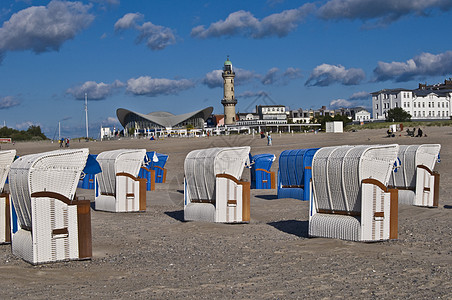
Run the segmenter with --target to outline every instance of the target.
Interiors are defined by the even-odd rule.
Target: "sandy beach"
[[[0,245],[0,286],[2,298],[66,299],[73,298],[95,298],[110,299],[131,298],[172,299],[188,298],[203,299],[292,299],[308,297],[312,299],[452,299],[452,158],[449,150],[452,145],[452,127],[424,127],[427,137],[417,138],[408,137],[403,133],[393,138],[387,138],[385,129],[350,132],[339,134],[273,134],[273,146],[266,146],[266,140],[258,136],[240,135],[204,138],[169,138],[153,141],[145,139],[125,139],[113,141],[91,142],[71,140],[71,148],[89,148],[92,155],[107,150],[125,148],[139,148],[169,154],[167,183],[156,185],[156,191],[147,192],[147,211],[143,213],[112,213],[91,210],[93,259],[84,261],[62,262],[33,266],[11,254],[11,245]],[[252,154],[273,153],[278,157],[283,150],[337,145],[384,144],[410,144],[441,143],[441,162],[434,167],[441,175],[439,208],[427,208],[399,205],[399,240],[372,244],[320,238],[308,238],[308,202],[292,199],[276,199],[276,190],[251,190],[251,223],[233,225],[183,221],[183,165],[185,157],[191,150],[213,147],[250,145]],[[58,149],[58,143],[42,142],[26,142],[14,144],[1,144],[2,149],[16,148],[18,156]],[[94,190],[77,189],[77,194],[94,202]],[[272,166],[272,171],[278,171],[277,159]],[[249,171],[245,169],[243,177],[249,179]]]

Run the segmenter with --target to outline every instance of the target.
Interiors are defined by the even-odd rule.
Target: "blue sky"
[[[371,106],[369,93],[385,88],[416,88],[419,82],[438,83],[452,76],[452,43],[450,39],[452,0],[328,0],[316,2],[287,0],[235,1],[149,1],[113,0],[65,1],[1,0],[0,8],[0,122],[12,128],[26,129],[31,125],[39,125],[48,137],[54,137],[60,120],[63,136],[75,137],[85,136],[84,92],[88,94],[90,136],[98,138],[100,126],[118,126],[115,109],[124,108],[140,112],[165,111],[180,114],[212,106],[217,114],[224,112],[220,102],[223,95],[220,71],[228,54],[236,73],[236,94],[239,112],[251,112],[256,104],[283,104],[291,109],[350,106]]]

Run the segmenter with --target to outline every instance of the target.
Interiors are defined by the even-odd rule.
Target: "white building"
[[[423,84],[420,84],[418,89],[413,90],[407,89],[385,89],[377,92],[371,93],[372,97],[372,116],[374,120],[382,120],[386,119],[387,111],[392,108],[401,107],[412,116],[412,120],[433,119],[450,119],[451,113],[452,85],[452,80],[446,80],[444,84],[440,84],[428,86]]]
[[[287,120],[287,116],[285,106],[283,105],[259,105],[257,106],[256,107],[256,111],[259,116],[260,120]]]
[[[364,109],[363,109],[356,112],[355,111],[355,116],[354,121],[363,122],[369,122],[371,119],[371,113]]]

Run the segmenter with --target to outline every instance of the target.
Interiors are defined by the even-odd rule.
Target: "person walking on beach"
[[[267,136],[267,145],[270,146],[272,145],[272,138],[270,132]]]

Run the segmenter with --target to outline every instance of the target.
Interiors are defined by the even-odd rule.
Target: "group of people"
[[[59,141],[60,148],[67,147],[69,147],[69,138],[61,138]]]
[[[417,131],[417,135],[416,132],[416,128],[413,128],[412,132],[408,127],[406,130],[407,135],[413,137],[420,137],[425,136],[421,128],[418,128]],[[387,131],[387,137],[395,137],[395,135],[391,128],[390,127]]]
[[[421,128],[418,128],[417,135],[416,132],[416,128],[413,128],[413,129],[411,132],[408,127],[406,131],[408,136],[417,137],[422,137],[424,135],[423,132]]]

